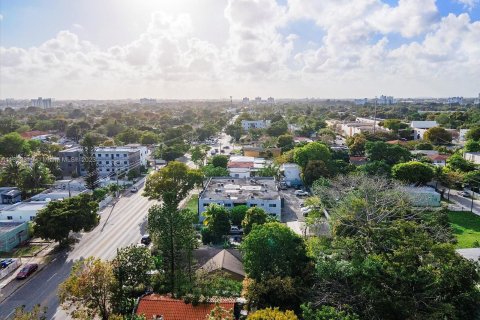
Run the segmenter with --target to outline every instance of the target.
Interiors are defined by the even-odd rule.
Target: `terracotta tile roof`
[[[442,155],[439,154],[435,155],[428,155],[427,157],[433,161],[445,161],[450,157],[447,155]]]
[[[47,132],[35,130],[34,131],[30,131],[24,132],[20,134],[24,139],[30,139],[37,136],[46,135],[49,133]]]
[[[206,317],[216,305],[214,301],[207,303],[200,303],[199,305],[195,306],[186,303],[182,300],[172,298],[168,296],[164,296],[156,294],[151,294],[141,298],[138,305],[136,313],[138,315],[145,315],[147,320],[152,320],[154,316],[163,316],[163,320],[205,320]],[[223,298],[221,299],[217,299],[218,304],[225,309],[229,309],[233,311],[235,299],[230,299]]]
[[[253,168],[254,166],[254,162],[234,162],[230,161],[227,166],[229,168]]]

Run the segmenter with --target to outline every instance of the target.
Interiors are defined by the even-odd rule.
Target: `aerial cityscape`
[[[0,319],[27,320],[63,319],[142,320],[393,320],[480,320],[480,2],[476,0],[203,0],[5,1],[0,4]]]

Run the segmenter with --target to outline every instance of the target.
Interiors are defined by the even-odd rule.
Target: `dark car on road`
[[[26,278],[38,269],[38,264],[26,264],[19,272],[15,278],[21,280]]]
[[[147,234],[145,235],[143,235],[140,242],[142,243],[140,244],[143,244],[147,246],[151,243],[151,239],[149,235]]]
[[[0,268],[5,268],[9,265],[13,263],[15,261],[11,258],[7,258],[9,259],[4,259],[0,261]]]

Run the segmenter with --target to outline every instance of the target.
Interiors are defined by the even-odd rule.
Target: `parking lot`
[[[281,196],[284,200],[284,203],[282,211],[282,222],[300,221],[302,222],[305,220],[301,211],[301,205],[304,201],[306,197],[297,197],[294,193],[296,190],[293,188],[289,188],[286,190],[280,190],[279,192]]]

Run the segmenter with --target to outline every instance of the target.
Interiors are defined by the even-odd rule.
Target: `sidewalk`
[[[48,263],[48,261],[46,261],[46,257],[50,254],[55,247],[57,243],[50,243],[35,256],[29,257],[20,257],[21,265],[8,276],[4,278],[0,281],[0,304],[7,298],[20,288],[27,283],[41,271]],[[29,263],[36,263],[39,265],[38,270],[34,273],[27,279],[23,281],[16,281],[16,276],[18,272],[22,267],[24,265]]]

